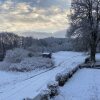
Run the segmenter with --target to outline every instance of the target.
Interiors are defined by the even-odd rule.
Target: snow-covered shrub
[[[34,99],[27,98],[22,99],[25,100],[32,100]]]
[[[90,57],[87,57],[84,62],[86,64],[91,62],[91,61]]]
[[[73,70],[72,69],[69,73],[69,78],[71,78],[73,74]]]
[[[27,50],[20,48],[16,48],[12,50],[8,50],[6,53],[6,57],[5,55],[4,61],[12,63],[18,63],[22,61],[25,57],[27,57],[29,52]]]
[[[50,82],[50,84],[49,82],[47,86],[48,88],[49,90],[50,88],[50,98],[51,98],[58,95],[59,93],[59,89],[58,82]]]
[[[50,100],[50,90],[44,90],[40,93],[40,97],[41,99],[39,100]]]
[[[11,66],[9,68],[10,71],[14,71],[23,72],[27,72],[33,70],[30,68],[31,67],[27,65],[27,67],[20,63],[16,63],[18,64],[15,63],[13,64],[11,64]]]
[[[9,69],[10,70],[14,71],[18,71],[22,72],[29,71],[37,69],[49,68],[52,67],[53,63],[52,65],[52,60],[48,58],[36,57],[32,57],[30,58],[26,58],[19,63],[15,63],[10,66]]]
[[[9,70],[9,66],[12,64],[4,61],[2,62],[0,62],[0,70]]]
[[[65,73],[65,74],[58,73],[60,74],[57,74],[55,80],[58,82],[59,86],[63,86],[68,79],[69,78],[69,74]]]
[[[28,57],[33,57],[33,54],[32,53],[28,53]]]
[[[68,79],[72,77],[75,72],[79,69],[79,66],[76,67],[71,69],[70,68],[68,72],[63,71],[62,73],[58,73],[55,78],[55,81],[57,81],[59,85],[59,86],[63,86],[67,81]]]
[[[79,67],[75,67],[73,70],[73,75],[79,68]]]

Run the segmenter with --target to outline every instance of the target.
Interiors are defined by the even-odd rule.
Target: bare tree
[[[84,39],[88,42],[86,43],[89,43],[90,54],[90,58],[91,62],[95,62],[95,57],[97,44],[99,43],[100,39],[100,0],[72,0],[71,7],[71,19],[70,28],[68,32],[70,36],[74,35],[78,37],[82,37],[83,41]]]

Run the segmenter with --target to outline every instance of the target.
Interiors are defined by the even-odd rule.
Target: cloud
[[[0,12],[1,10],[0,16],[0,20],[2,23],[2,25],[0,25],[0,31],[5,31],[3,30],[10,31],[16,31],[14,32],[21,31],[55,31],[59,29],[63,29],[67,27],[68,20],[67,19],[67,14],[70,14],[69,9],[67,9],[67,5],[69,6],[70,4],[70,0],[38,0],[30,0],[30,3],[29,0],[4,0],[0,5]],[[65,3],[68,3],[66,6],[65,8]]]

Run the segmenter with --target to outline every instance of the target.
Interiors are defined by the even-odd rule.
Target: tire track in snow
[[[60,63],[58,65],[54,66],[51,68],[38,74],[32,76],[21,81],[25,81],[35,77],[45,73],[48,72],[57,67],[59,67],[63,64],[69,61],[69,60],[78,56],[83,56],[81,55],[76,55],[72,57],[70,57],[64,60]]]

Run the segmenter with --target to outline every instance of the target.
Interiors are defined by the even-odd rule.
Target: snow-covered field
[[[55,100],[100,100],[100,70],[96,69],[84,69],[86,68],[79,70],[67,83],[64,87],[60,88],[60,94],[58,97],[57,96]]]
[[[64,71],[68,71],[84,61],[85,55],[84,57],[83,53],[71,52],[57,52],[59,53],[54,53],[53,55],[53,59],[55,63],[56,68],[52,69],[53,70],[46,71],[46,69],[44,70],[39,70],[39,68],[36,72],[36,70],[31,72],[20,73],[16,72],[8,72],[0,71],[0,100],[21,100],[26,97],[32,98],[36,96],[42,89],[46,88],[46,84],[47,85],[49,81],[55,80],[55,77],[57,73],[60,73]]]

